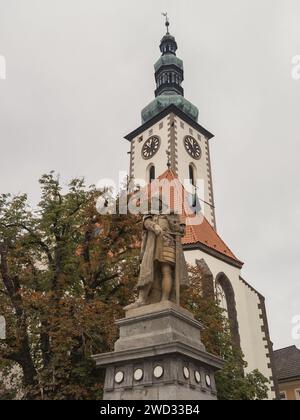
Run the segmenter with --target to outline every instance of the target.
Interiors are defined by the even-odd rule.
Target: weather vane
[[[167,12],[163,12],[162,15],[163,16],[165,17],[165,25],[167,29],[167,34],[169,34],[169,27],[170,23],[169,21],[168,14]]]

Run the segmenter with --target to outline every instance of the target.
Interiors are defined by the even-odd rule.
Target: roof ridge
[[[287,346],[273,351],[276,352],[277,352],[285,350],[290,348],[294,348],[300,352],[300,348],[299,350],[298,347],[295,345],[289,345],[291,346]]]
[[[180,194],[179,208],[183,217],[187,220],[193,216],[197,217],[201,217],[201,221],[196,221],[193,223],[186,223],[186,233],[182,241],[183,245],[192,246],[197,244],[205,246],[211,251],[228,258],[236,262],[241,266],[244,264],[240,261],[217,232],[202,212],[197,214],[193,211],[189,201],[189,194],[176,173],[170,168],[168,168],[157,178],[158,182],[166,180],[170,182],[174,181],[173,190],[171,188],[171,195],[169,192],[169,201],[170,199],[169,207],[175,209],[175,204]],[[153,194],[156,189],[161,187],[154,184],[152,189],[151,184],[148,184],[148,194],[150,190]]]
[[[214,228],[208,221],[206,217],[203,214],[203,216],[207,221],[210,227],[214,232],[220,240],[225,246],[225,247],[229,249],[229,250],[236,259],[238,259],[231,249],[224,241],[220,236],[216,230]]]

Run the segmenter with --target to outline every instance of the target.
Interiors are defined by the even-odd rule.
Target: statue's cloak
[[[141,261],[139,279],[137,285],[138,289],[143,288],[149,285],[152,285],[148,300],[152,303],[159,302],[161,298],[161,274],[155,257],[161,253],[162,240],[160,241],[154,231],[146,229],[144,225],[142,240],[141,253]],[[186,263],[181,242],[180,239],[176,241],[176,260],[174,270],[174,280],[175,278],[175,272],[179,279],[181,286],[188,286],[188,276]],[[154,223],[157,223],[158,217],[157,215],[148,215],[144,217],[144,224],[147,219],[151,218]],[[170,298],[173,302],[175,299],[175,279],[174,282]]]

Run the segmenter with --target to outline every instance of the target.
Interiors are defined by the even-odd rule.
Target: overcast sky
[[[154,96],[153,64],[159,57],[159,42],[164,32],[162,11],[168,10],[171,22],[170,32],[175,35],[179,46],[178,55],[185,62],[185,96],[200,108],[199,123],[216,135],[211,141],[212,162],[218,231],[237,256],[245,262],[243,277],[266,296],[271,334],[275,348],[296,344],[300,349],[300,340],[291,339],[292,317],[300,313],[300,196],[299,164],[300,140],[300,82],[291,77],[291,57],[300,54],[300,0],[157,0],[153,1],[137,0],[0,0],[0,54],[6,58],[8,78],[0,81],[0,139],[1,145],[0,192],[27,192],[33,204],[39,199],[38,177],[51,169],[58,171],[64,181],[76,176],[84,176],[89,185],[104,177],[116,178],[119,170],[127,170],[129,144],[122,137],[140,125],[140,111]]]

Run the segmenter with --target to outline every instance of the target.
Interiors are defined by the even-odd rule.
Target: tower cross
[[[162,15],[163,16],[165,17],[165,25],[167,29],[167,34],[169,34],[169,26],[170,24],[168,14],[167,12],[163,12]]]

